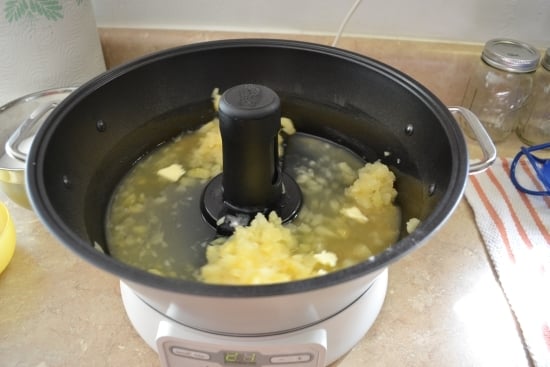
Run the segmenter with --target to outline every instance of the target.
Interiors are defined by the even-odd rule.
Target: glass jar
[[[532,94],[525,108],[525,112],[516,131],[517,134],[522,141],[529,145],[535,145],[550,142],[550,48],[548,48],[543,57],[540,68],[535,74],[535,81]]]
[[[537,68],[540,58],[540,53],[536,48],[523,42],[507,39],[495,39],[487,41],[481,55],[481,59],[470,79],[467,86],[462,105],[474,112],[483,124],[494,143],[502,142],[515,130],[519,122],[521,112],[532,91],[534,72]],[[471,132],[466,130],[467,134],[471,136]]]

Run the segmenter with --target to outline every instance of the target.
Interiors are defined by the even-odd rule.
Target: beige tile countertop
[[[336,364],[341,367],[382,366],[530,366],[509,307],[496,280],[467,201],[463,199],[450,219],[425,245],[389,267],[389,287],[384,306],[373,327],[356,347]],[[12,262],[0,276],[0,367],[106,366],[160,366],[158,357],[135,332],[128,320],[122,305],[118,281],[115,277],[84,262],[50,235],[33,212],[16,206],[0,194],[0,199],[7,203],[17,227],[17,248]],[[407,73],[429,88],[447,105],[459,104],[473,63],[477,61],[481,46],[391,39],[343,38],[339,46],[383,61]],[[206,40],[254,36],[249,34],[109,29],[101,29],[101,36],[108,68],[134,58],[164,48]],[[498,147],[500,156],[512,156],[519,147],[519,141],[513,137]],[[327,44],[332,40],[328,37],[278,35],[278,38],[300,39]]]

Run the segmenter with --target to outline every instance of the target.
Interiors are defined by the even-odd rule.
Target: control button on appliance
[[[286,355],[274,356],[270,358],[270,362],[273,364],[280,364],[293,363],[306,362],[311,361],[313,355],[309,354],[297,354],[295,355]]]
[[[170,349],[173,354],[179,356],[193,359],[204,360],[209,360],[211,356],[207,353],[196,351],[174,346]]]

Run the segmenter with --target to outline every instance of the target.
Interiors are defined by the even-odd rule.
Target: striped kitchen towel
[[[512,159],[498,158],[491,168],[480,174],[470,176],[466,191],[466,197],[474,212],[476,222],[501,286],[520,327],[525,344],[535,366],[540,367],[550,367],[550,196],[539,196],[529,195],[519,192],[511,182],[509,170]],[[537,179],[529,163],[523,158],[516,167],[516,176],[520,182],[528,182],[533,187],[544,188]]]

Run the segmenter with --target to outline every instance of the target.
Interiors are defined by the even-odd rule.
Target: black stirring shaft
[[[226,203],[238,210],[257,212],[276,203],[282,194],[282,185],[277,153],[277,135],[280,128],[280,102],[278,97],[272,90],[262,86],[246,84],[229,89],[222,97],[219,106],[219,113],[220,129],[223,145],[223,196]]]
[[[219,118],[223,149],[223,173],[215,178],[208,184],[203,193],[202,210],[204,217],[216,228],[218,233],[225,235],[232,233],[237,225],[248,225],[257,213],[267,214],[273,210],[286,222],[295,217],[301,205],[301,191],[293,179],[282,171],[278,155],[278,133],[280,129],[280,100],[275,92],[264,86],[252,84],[242,84],[229,89],[221,97],[219,108]]]

